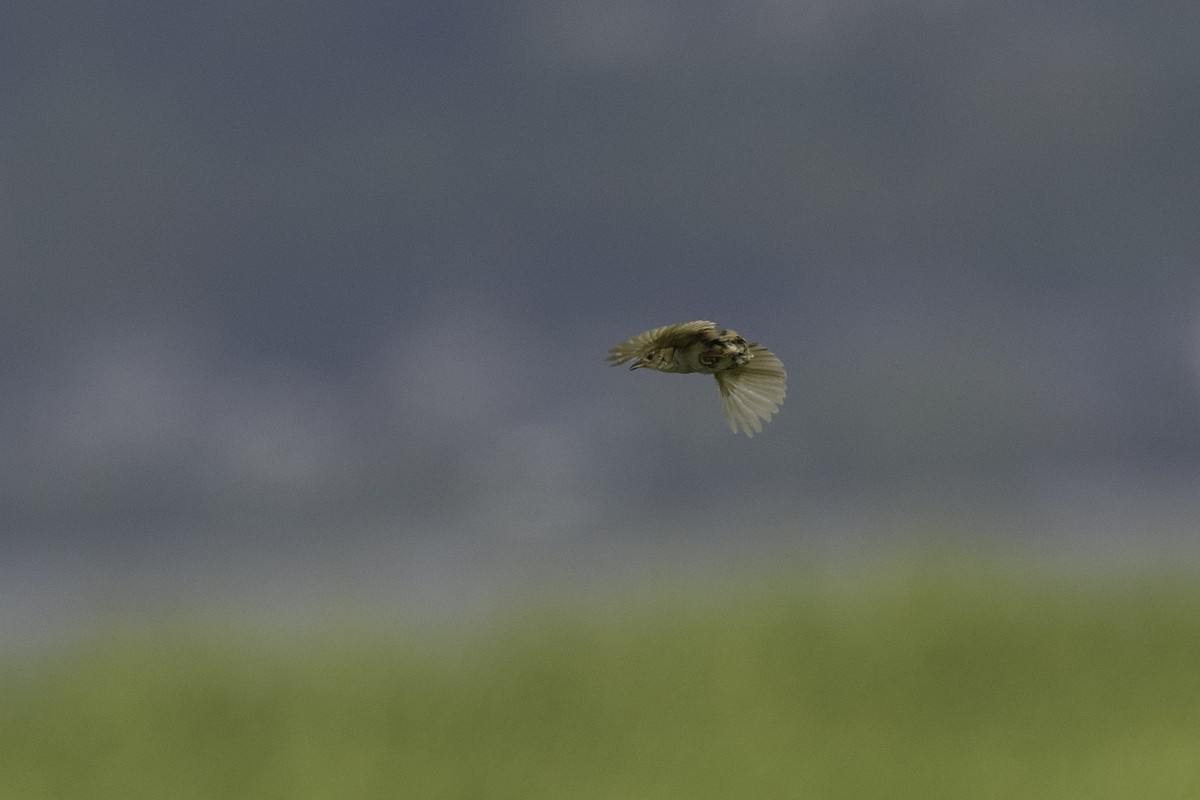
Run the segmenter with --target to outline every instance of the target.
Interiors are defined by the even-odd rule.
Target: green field
[[[365,626],[264,636],[242,626],[196,622],[124,624],[31,662],[25,658],[0,670],[0,798],[49,798],[464,798],[956,798],[1200,798],[1200,582],[1184,576],[1052,578],[1044,571],[965,568],[960,565],[843,576],[781,575],[676,591],[641,592],[614,603],[565,602],[554,612],[543,603],[452,635],[402,634]]]

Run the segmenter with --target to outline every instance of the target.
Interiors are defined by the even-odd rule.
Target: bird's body
[[[740,427],[749,437],[762,430],[762,422],[769,421],[784,399],[786,392],[786,373],[780,360],[763,346],[747,341],[734,331],[719,329],[711,321],[694,321],[652,329],[627,340],[609,350],[608,361],[613,366],[633,360],[630,369],[647,368],[663,372],[712,374],[716,379],[730,428],[736,433]]]

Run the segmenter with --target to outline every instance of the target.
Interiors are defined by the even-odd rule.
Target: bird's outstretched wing
[[[753,356],[747,363],[733,369],[715,373],[727,420],[732,431],[737,433],[739,425],[749,438],[762,430],[762,423],[770,420],[786,396],[786,373],[780,360],[762,345],[751,344],[749,349]]]
[[[609,364],[615,366],[644,355],[652,349],[660,347],[680,347],[691,343],[698,334],[715,329],[714,322],[701,320],[664,326],[641,333],[611,348],[607,357]]]

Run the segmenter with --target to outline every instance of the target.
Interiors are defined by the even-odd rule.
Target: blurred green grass
[[[959,564],[835,579],[796,574],[715,583],[705,592],[654,592],[608,604],[568,603],[514,613],[502,623],[441,637],[358,628],[263,636],[233,625],[179,621],[123,626],[30,662],[0,668],[0,798],[523,798],[1200,798],[1200,583],[1186,575],[1080,579]]]

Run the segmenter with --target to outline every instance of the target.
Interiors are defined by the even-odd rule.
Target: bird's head
[[[640,368],[646,368],[662,370],[670,359],[671,355],[668,348],[659,348],[651,349],[633,361],[629,369],[632,370]]]

